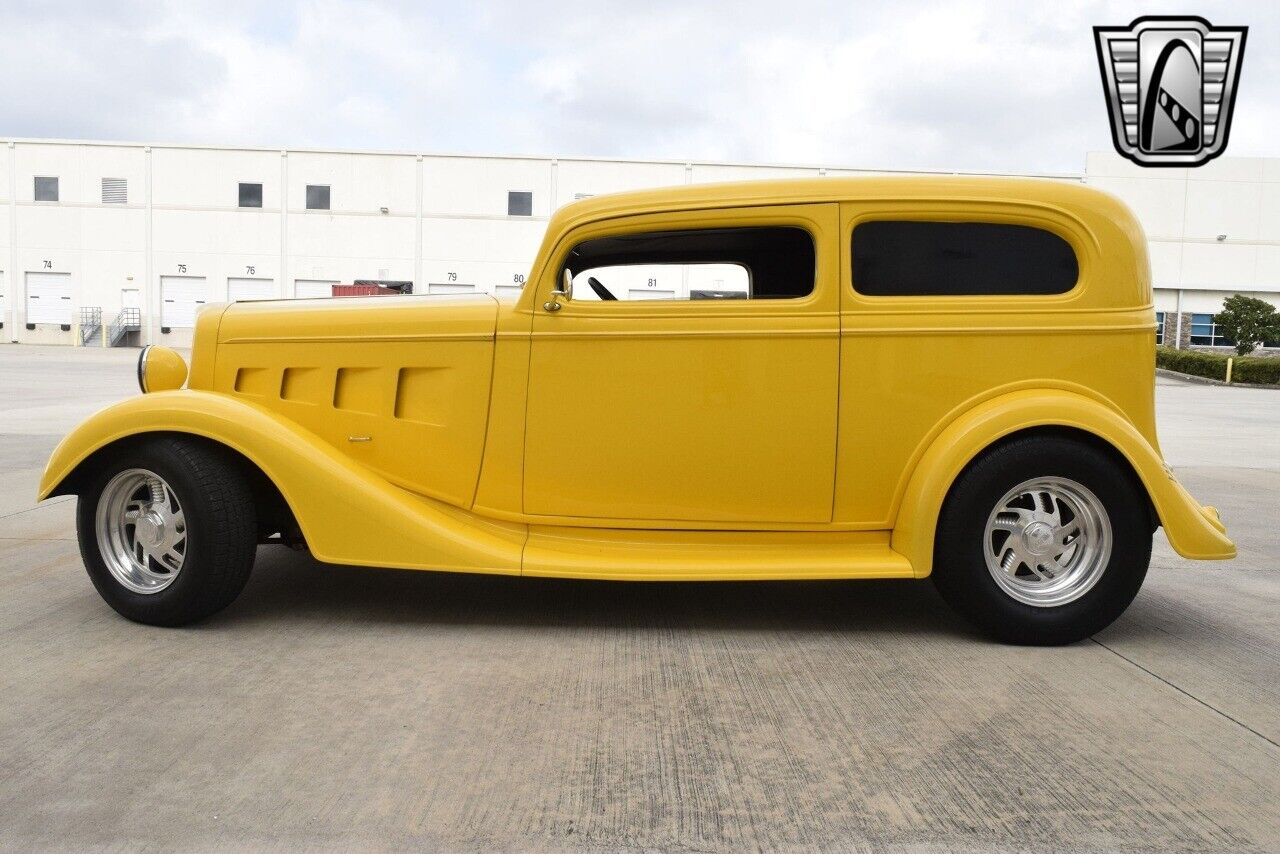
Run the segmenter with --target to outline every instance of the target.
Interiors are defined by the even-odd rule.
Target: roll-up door
[[[240,301],[274,299],[277,297],[273,279],[247,278],[228,278],[228,299],[232,301]]]
[[[452,283],[429,283],[427,292],[430,294],[466,294],[475,293],[477,289],[474,284]]]
[[[194,326],[196,311],[208,301],[206,280],[202,277],[189,277],[161,276],[161,326],[168,328],[190,328]]]
[[[295,283],[295,298],[327,298],[332,296],[332,286],[340,283],[336,280],[317,280],[297,279]]]
[[[26,322],[34,324],[51,324],[68,325],[73,322],[72,295],[72,279],[70,273],[27,272],[26,279],[27,313]]]

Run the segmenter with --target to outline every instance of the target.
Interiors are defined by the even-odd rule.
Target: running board
[[[522,574],[527,576],[614,580],[688,581],[913,578],[914,574],[908,559],[890,548],[890,532],[752,532],[652,531],[531,526],[523,557]]]

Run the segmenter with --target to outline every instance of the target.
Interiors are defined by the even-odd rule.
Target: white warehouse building
[[[194,314],[202,304],[224,300],[329,296],[333,285],[364,281],[411,283],[414,293],[486,292],[502,298],[518,295],[552,211],[578,198],[621,190],[690,183],[826,175],[885,174],[851,168],[577,158],[473,156],[14,139],[5,142],[0,189],[0,340],[12,343],[189,343]],[[1164,341],[1191,347],[1223,344],[1210,319],[1227,294],[1248,293],[1280,305],[1280,158],[1221,158],[1197,169],[1141,169],[1111,153],[1092,153],[1083,174],[1042,176],[1087,183],[1117,194],[1136,211],[1147,232]]]
[[[1280,158],[1219,158],[1197,168],[1141,168],[1111,152],[1088,154],[1083,182],[1118,196],[1128,204],[1140,220],[1147,234],[1160,342],[1183,347],[1224,347],[1228,344],[1211,320],[1227,296],[1238,293],[1260,298],[1280,308]]]

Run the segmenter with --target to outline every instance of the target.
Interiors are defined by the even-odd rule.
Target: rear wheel
[[[81,492],[77,512],[77,530],[82,556],[90,578],[103,599],[120,614],[137,622],[166,626],[182,625],[205,618],[230,604],[247,584],[258,543],[254,499],[241,470],[224,451],[196,440],[168,436],[153,438],[123,450],[95,472]]]
[[[933,579],[941,594],[967,619],[1001,641],[1031,644],[1062,644],[1079,640],[1105,628],[1127,608],[1139,590],[1148,567],[1153,533],[1145,495],[1123,462],[1088,443],[1064,437],[1034,436],[1013,440],[981,456],[959,477],[945,504],[937,530]]]

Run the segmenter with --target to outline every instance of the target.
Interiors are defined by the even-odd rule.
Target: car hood
[[[424,296],[388,296],[235,302],[221,314],[217,337],[218,344],[321,341],[389,341],[400,340],[493,337],[499,304],[489,295]]]

